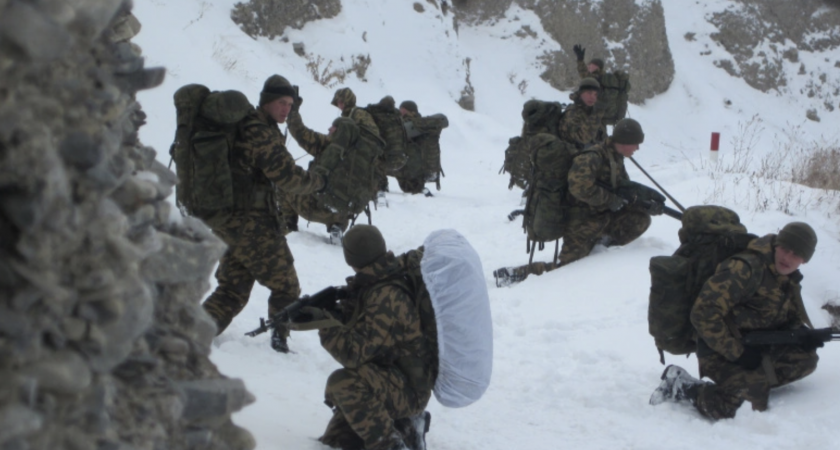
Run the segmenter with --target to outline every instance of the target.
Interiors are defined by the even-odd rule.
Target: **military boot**
[[[527,278],[528,274],[527,270],[527,266],[522,266],[520,267],[505,267],[495,270],[493,273],[497,287],[507,287],[520,282]]]
[[[515,218],[521,215],[524,215],[525,211],[524,209],[518,209],[513,211],[506,217],[511,221],[517,219]]]
[[[688,374],[686,370],[676,365],[668,365],[661,376],[662,381],[650,398],[650,405],[656,405],[668,401],[672,401],[676,402],[684,400],[688,400],[693,404],[696,400],[699,387],[706,383]]]
[[[342,245],[343,236],[343,232],[339,225],[333,224],[328,227],[328,232],[330,236],[329,240],[330,244],[340,246]]]
[[[407,447],[411,450],[426,450],[425,437],[430,428],[431,415],[427,410],[422,413],[411,417],[399,419],[395,421],[395,428],[400,432]]]
[[[271,342],[271,347],[276,351],[280,353],[291,353],[287,342],[287,337],[289,334],[289,330],[285,326],[277,325],[272,329]]]
[[[434,196],[430,190],[428,188],[424,187],[423,189],[423,193],[425,197],[434,197]]]

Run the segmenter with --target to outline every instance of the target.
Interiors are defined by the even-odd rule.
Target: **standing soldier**
[[[628,97],[631,86],[628,73],[622,71],[606,72],[604,68],[604,59],[594,58],[587,63],[584,62],[585,50],[578,44],[573,48],[577,58],[577,67],[580,78],[593,78],[600,84],[601,92],[595,107],[602,116],[601,120],[604,125],[616,125],[618,121],[626,117],[628,105]]]
[[[651,214],[662,212],[644,210],[636,204],[631,204],[613,192],[630,183],[623,161],[635,153],[645,138],[640,124],[632,119],[624,119],[615,126],[613,134],[604,143],[593,146],[575,156],[568,174],[568,191],[564,204],[567,208],[564,223],[563,242],[558,264],[538,262],[518,267],[502,268],[494,271],[497,286],[501,287],[522,281],[530,274],[539,275],[587,256],[598,242],[605,246],[626,245],[642,235],[651,224]]]
[[[601,121],[601,114],[595,109],[601,85],[594,78],[588,77],[580,81],[577,91],[569,96],[574,103],[567,108],[559,124],[558,131],[559,137],[571,143],[581,150],[603,140],[606,134],[606,130]]]
[[[336,91],[331,104],[341,110],[341,116],[352,118],[362,131],[362,135],[373,142],[379,142],[381,146],[384,146],[384,142],[374,118],[365,109],[356,107],[357,98],[350,88],[341,88]],[[377,202],[381,199],[384,204],[385,194],[388,190],[388,182],[384,167],[380,165],[377,168],[378,189]]]
[[[283,76],[273,75],[264,82],[258,108],[245,118],[232,152],[230,165],[234,194],[238,198],[253,190],[253,202],[228,212],[220,213],[205,221],[228,246],[216,272],[218,286],[202,306],[217,323],[217,333],[221,334],[247,303],[255,280],[272,291],[267,303],[270,317],[299,298],[300,288],[291,253],[284,236],[273,194],[275,188],[284,194],[306,194],[318,191],[325,186],[325,177],[316,173],[309,173],[296,165],[292,157],[285,147],[285,138],[277,124],[284,123],[297,96],[296,89]],[[271,341],[272,348],[279,352],[289,352],[286,340],[288,329],[279,327],[274,330]]]
[[[801,222],[791,222],[776,235],[770,234],[752,241],[745,252],[733,256],[719,265],[714,275],[706,281],[692,309],[690,319],[697,333],[697,353],[700,375],[712,379],[714,383],[701,381],[692,377],[682,368],[672,365],[663,372],[661,385],[651,398],[651,405],[667,401],[690,401],[702,415],[714,420],[733,417],[745,400],[751,402],[753,410],[762,411],[767,410],[770,390],[806,377],[815,371],[818,359],[815,349],[824,345],[819,339],[797,345],[745,346],[740,338],[751,331],[792,330],[811,325],[802,300],[800,283],[803,277],[798,268],[812,258],[818,238],[810,226]]]
[[[426,196],[431,196],[430,192],[424,188],[425,182],[435,182],[437,190],[440,190],[440,178],[443,173],[440,160],[440,135],[443,129],[448,127],[448,119],[442,114],[423,116],[419,113],[418,106],[414,101],[406,100],[400,104],[399,110],[403,120],[410,147],[407,151],[408,155],[408,160],[397,178],[401,189],[405,192],[414,194],[426,191]]]

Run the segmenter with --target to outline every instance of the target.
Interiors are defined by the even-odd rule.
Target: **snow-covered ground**
[[[147,0],[134,5],[144,29],[135,40],[143,49],[149,66],[167,66],[169,75],[162,87],[138,95],[149,118],[140,138],[159,151],[158,159],[166,164],[174,127],[173,92],[183,84],[198,82],[215,89],[239,89],[256,102],[264,79],[277,72],[301,87],[303,120],[313,129],[325,131],[339,111],[328,104],[337,86],[325,87],[313,81],[305,59],[293,53],[291,42],[305,42],[306,51],[334,60],[369,54],[372,62],[362,82],[352,73],[346,80],[364,106],[389,93],[399,101],[415,99],[422,114],[445,113],[451,125],[442,135],[444,179],[434,198],[403,195],[392,180],[388,207],[374,212],[373,219],[397,254],[418,246],[433,229],[455,228],[468,238],[483,260],[494,323],[494,373],[490,388],[478,403],[463,409],[448,409],[431,400],[432,426],[427,439],[429,449],[760,449],[837,448],[840,437],[834,427],[840,414],[840,344],[829,344],[820,351],[821,361],[815,375],[773,393],[768,412],[755,413],[746,404],[735,419],[711,424],[686,405],[647,405],[662,369],[647,327],[648,259],[676,250],[678,221],[658,216],[645,236],[622,248],[596,248],[590,257],[541,277],[534,277],[512,288],[495,288],[492,270],[528,262],[520,222],[509,222],[505,216],[519,204],[520,192],[507,190],[508,176],[498,174],[508,138],[519,133],[521,103],[530,98],[566,101],[568,93],[554,90],[540,79],[534,57],[559,45],[547,38],[533,13],[515,8],[495,26],[455,29],[429,2],[421,15],[407,2],[376,0],[344,1],[340,16],[288,32],[290,42],[254,40],[242,33],[228,17],[235,0]],[[710,132],[720,132],[723,165],[729,160],[740,130],[756,113],[764,122],[753,157],[770,152],[782,131],[797,125],[811,138],[837,139],[836,112],[823,115],[822,123],[802,123],[808,99],[759,93],[699,56],[697,49],[711,30],[703,19],[708,2],[664,2],[668,35],[677,73],[669,91],[640,106],[631,105],[629,114],[643,124],[647,140],[634,158],[685,206],[711,200],[737,210],[750,230],[758,235],[776,231],[791,220],[806,220],[816,229],[820,241],[814,259],[803,267],[805,303],[816,327],[829,325],[821,304],[840,297],[836,276],[840,263],[836,210],[832,207],[793,209],[792,216],[777,212],[754,212],[735,200],[748,185],[736,175],[711,174],[706,159]],[[320,347],[316,332],[293,333],[290,343],[295,355],[278,355],[270,349],[267,334],[253,339],[243,336],[265,314],[267,289],[256,287],[250,304],[216,343],[212,357],[226,375],[243,378],[258,400],[233,418],[256,435],[259,448],[322,449],[317,439],[331,415],[322,402],[326,376],[339,366]],[[328,285],[339,285],[352,271],[344,264],[341,248],[329,245],[324,225],[301,223],[301,231],[288,237],[304,293],[313,293]],[[463,111],[456,103],[466,80],[465,58],[470,58],[470,80],[476,91],[476,112]],[[696,358],[666,357],[697,375]],[[540,37],[519,39],[512,33],[528,24]],[[295,157],[305,154],[290,138],[288,147]],[[646,183],[644,176],[629,164],[631,178]],[[698,41],[688,42],[682,36],[688,31],[696,31]],[[537,256],[547,260],[553,247]],[[524,94],[517,86],[527,80]]]

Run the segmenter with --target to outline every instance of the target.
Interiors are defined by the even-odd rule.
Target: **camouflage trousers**
[[[513,269],[524,275],[539,275],[588,256],[597,243],[601,243],[608,246],[626,245],[639,237],[647,230],[651,223],[651,216],[645,213],[637,210],[626,208],[615,213],[609,212],[593,215],[584,215],[572,216],[566,223],[558,265],[551,262],[536,262]]]
[[[420,397],[407,384],[407,379],[403,373],[394,367],[387,368],[371,364],[365,364],[356,369],[345,368],[337,370],[328,377],[325,395],[327,405],[334,407],[334,414],[323,435],[318,439],[323,443],[332,447],[345,449],[388,450],[394,443],[394,436],[400,436],[394,425],[396,420],[413,416],[422,413],[430,398],[431,391]]]
[[[763,411],[767,409],[770,390],[803,378],[814,372],[819,358],[815,350],[807,351],[797,346],[779,346],[770,348],[764,353],[765,359],[769,358],[776,380],[771,380],[762,365],[751,371],[727,360],[721,355],[713,352],[708,355],[698,357],[700,370],[700,375],[712,379],[715,383],[705,383],[699,387],[695,406],[702,415],[715,420],[734,417],[738,409],[745,400],[751,402],[753,410]]]
[[[300,297],[300,287],[294,264],[294,260],[276,216],[264,210],[232,215],[211,225],[212,229],[229,247],[221,259],[215,275],[219,284],[202,306],[217,323],[217,334],[221,334],[247,304],[254,284],[258,282],[272,291],[268,299],[268,315],[274,315]]]
[[[349,224],[350,216],[345,213],[334,212],[322,205],[318,199],[313,195],[292,195],[290,194],[285,197],[282,210],[285,218],[289,213],[296,214],[308,221],[324,224],[329,228],[332,224],[340,227],[342,231],[346,230]]]

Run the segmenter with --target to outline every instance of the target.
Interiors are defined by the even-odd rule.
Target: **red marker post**
[[[720,132],[711,132],[710,156],[710,161],[717,163],[718,161],[718,155],[720,136]]]

